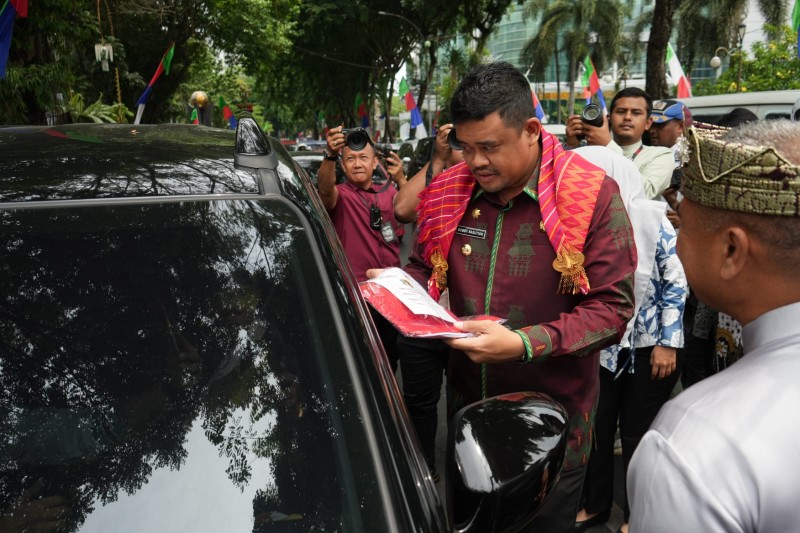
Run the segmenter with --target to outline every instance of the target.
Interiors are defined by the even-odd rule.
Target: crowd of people
[[[399,223],[416,222],[412,252],[405,270],[457,316],[494,315],[507,321],[463,320],[457,326],[472,336],[434,341],[402,336],[377,312],[372,315],[393,367],[401,366],[404,399],[432,475],[438,481],[434,449],[440,391],[446,374],[448,415],[481,398],[528,389],[545,393],[565,406],[569,418],[567,450],[561,476],[530,529],[538,533],[583,531],[608,521],[613,504],[615,439],[618,434],[627,486],[620,531],[793,531],[790,507],[800,488],[786,470],[797,448],[789,414],[800,394],[793,382],[800,360],[791,355],[798,336],[799,287],[795,271],[800,218],[800,127],[789,122],[748,122],[736,129],[692,123],[691,111],[679,100],[654,100],[638,87],[616,93],[600,126],[574,115],[569,117],[564,145],[536,119],[529,81],[509,63],[496,62],[474,67],[457,87],[450,104],[452,123],[438,128],[431,160],[415,176],[407,177],[395,152],[387,153],[385,168],[373,142],[355,143],[349,130],[330,128],[318,188],[356,277],[360,282],[401,264],[397,234]],[[721,121],[724,127],[745,120],[737,109]],[[335,165],[342,166],[347,181],[336,185]],[[372,180],[380,168],[388,175],[384,185]]]

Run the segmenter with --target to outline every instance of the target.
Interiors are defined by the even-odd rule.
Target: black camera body
[[[601,127],[604,121],[602,108],[596,104],[592,103],[588,103],[581,111],[581,120],[585,123],[597,127]]]
[[[345,137],[345,143],[352,151],[362,151],[367,144],[373,144],[373,143],[367,131],[361,127],[344,129],[342,131]]]
[[[385,158],[389,157],[390,153],[392,149],[391,145],[387,143],[374,143],[373,145],[377,154],[381,155]]]

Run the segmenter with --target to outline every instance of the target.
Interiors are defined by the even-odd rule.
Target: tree
[[[569,69],[569,88],[570,94],[568,105],[570,111],[574,110],[574,90],[578,72],[578,64],[590,53],[594,64],[599,71],[608,62],[617,56],[621,40],[621,27],[624,11],[622,4],[617,0],[558,0],[551,2],[544,0],[531,0],[527,7],[528,17],[539,18],[539,32],[523,47],[522,58],[531,65],[531,71],[535,76],[542,77],[553,56],[553,51],[560,49],[566,52]]]
[[[473,57],[481,57],[491,33],[496,25],[503,18],[512,0],[472,0],[474,1],[462,2],[461,19],[460,24],[462,33],[467,36],[475,40],[476,45]]]
[[[776,28],[768,28],[772,34],[778,35],[779,39],[769,42],[755,42],[752,49],[753,58],[742,57],[742,68],[741,91],[761,91],[795,89],[800,89],[800,60],[797,56],[797,45],[796,34],[789,26],[783,26]],[[737,91],[737,82],[738,70],[736,66],[739,60],[738,55],[732,55],[729,69],[724,72],[714,81],[704,81],[696,85],[694,95],[733,93]]]
[[[748,4],[747,0],[712,0],[708,2],[697,2],[690,0],[655,0],[653,12],[646,12],[644,16],[651,16],[650,35],[647,51],[646,91],[654,98],[664,98],[668,96],[664,70],[667,44],[672,33],[676,19],[678,26],[678,54],[686,68],[686,72],[690,73],[697,57],[709,57],[717,46],[724,46],[729,48],[738,47],[737,25],[744,19],[745,10]],[[756,3],[766,22],[773,29],[766,32],[770,40],[777,35],[772,32],[785,20],[786,10],[786,0],[760,0]]]
[[[95,60],[94,46],[102,36],[114,46],[114,67],[119,69],[119,89],[124,103],[132,108],[171,42],[176,44],[170,75],[161,77],[155,87],[146,111],[145,121],[162,121],[172,95],[187,78],[191,63],[209,46],[229,54],[232,61],[248,65],[269,61],[286,52],[289,43],[287,36],[296,22],[298,0],[250,0],[243,2],[228,0],[207,0],[201,3],[190,0],[121,0],[97,2],[93,0],[41,0],[27,18],[17,20],[14,27],[6,80],[0,83],[0,121],[4,123],[45,123],[49,114],[60,105],[59,94],[62,100],[72,93],[80,93],[86,101],[95,101],[101,94],[117,96],[115,75],[102,71]]]

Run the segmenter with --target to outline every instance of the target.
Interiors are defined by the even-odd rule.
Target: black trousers
[[[437,405],[439,401],[444,369],[446,368],[449,347],[440,340],[408,337],[398,334],[397,346],[402,376],[404,401],[422,447],[426,461],[430,470],[435,473],[435,444],[438,420],[437,413]]]
[[[633,352],[635,359],[634,374],[625,370],[616,380],[613,373],[604,368],[600,367],[600,390],[595,421],[595,449],[589,458],[583,489],[583,508],[589,513],[602,513],[611,509],[613,501],[614,471],[614,444],[616,429],[619,422],[625,476],[633,453],[661,407],[667,400],[681,373],[682,359],[678,353],[676,370],[666,378],[659,380],[651,379],[650,357],[653,347],[637,348],[634,352],[623,350],[618,358],[622,367]],[[630,511],[626,494],[624,509],[625,522],[629,521]]]
[[[530,529],[530,533],[570,533],[574,530],[575,517],[579,509],[578,505],[581,497],[581,486],[584,481],[586,467],[582,466],[566,472],[562,472],[557,483],[547,498],[540,511],[534,519]]]
[[[371,315],[391,366],[393,372],[396,372],[398,365],[397,337],[402,337],[391,323],[376,311],[374,308],[370,307]]]

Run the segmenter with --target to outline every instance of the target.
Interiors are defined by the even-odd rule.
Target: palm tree
[[[677,18],[679,47],[678,52],[686,67],[686,72],[690,73],[696,57],[707,57],[719,46],[738,47],[737,27],[744,18],[748,0],[711,0],[707,2],[697,2],[693,0],[655,0],[652,12],[652,20],[647,52],[646,90],[654,98],[663,98],[667,96],[667,89],[664,70],[667,45]],[[777,28],[784,24],[787,10],[787,0],[758,0],[758,7],[767,24]],[[768,32],[768,38],[776,38]]]
[[[569,95],[568,110],[574,110],[574,90],[579,64],[587,54],[591,55],[596,68],[600,70],[618,54],[622,37],[621,30],[625,9],[619,0],[558,0],[554,2],[545,0],[530,0],[525,10],[529,18],[540,18],[539,31],[525,46],[521,54],[522,59],[531,65],[531,72],[536,77],[541,78],[554,55],[554,51],[562,50],[566,53],[569,70]]]

